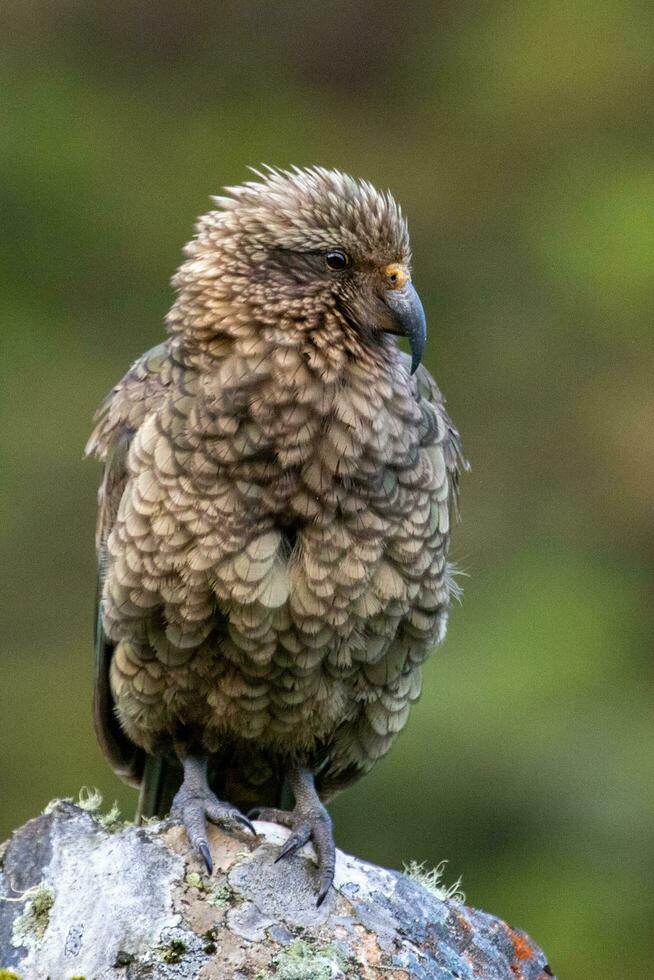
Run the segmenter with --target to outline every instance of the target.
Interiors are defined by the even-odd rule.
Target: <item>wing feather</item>
[[[98,509],[96,529],[97,575],[95,642],[95,680],[93,706],[95,730],[102,750],[118,776],[135,785],[140,784],[144,766],[144,754],[124,733],[117,719],[109,682],[109,672],[114,645],[105,633],[102,623],[102,598],[107,561],[107,541],[113,527],[128,477],[128,453],[133,436],[147,416],[159,403],[171,381],[171,365],[168,345],[164,343],[143,355],[103,402],[96,415],[96,426],[86,448],[87,454],[94,454],[105,464],[98,494]]]
[[[399,731],[404,727],[410,706],[420,694],[420,664],[429,651],[417,658],[410,631],[407,636],[400,629],[383,660],[366,668],[366,678],[368,682],[367,700],[354,720],[344,724],[327,750],[327,760],[317,778],[321,799],[327,800],[362,777],[387,752]],[[464,457],[459,433],[446,411],[444,399],[436,383],[426,368],[420,366],[415,375],[415,398],[429,403],[435,411],[424,413],[427,445],[436,439],[442,451],[447,475],[447,498],[437,505],[445,509],[445,519],[450,508],[458,517],[458,487],[460,473],[470,467]],[[451,565],[446,568],[449,595],[456,594],[457,588],[451,576]],[[411,626],[415,626],[421,610],[414,610],[410,618]],[[415,661],[413,669],[407,670],[407,657],[410,652]],[[408,372],[412,358],[403,354]],[[443,532],[446,539],[449,535],[449,520]]]

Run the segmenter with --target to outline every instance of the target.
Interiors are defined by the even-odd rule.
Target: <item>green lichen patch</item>
[[[207,899],[207,903],[218,909],[223,910],[229,906],[235,895],[234,891],[229,883],[226,880],[215,885],[208,894]]]
[[[123,824],[119,807],[117,801],[115,801],[107,813],[103,814],[97,814],[96,819],[105,830],[112,832],[122,828]]]
[[[79,792],[77,804],[81,809],[93,815],[99,824],[105,829],[110,832],[117,830],[123,825],[121,818],[120,810],[116,800],[106,814],[100,813],[103,801],[102,794],[96,789],[90,789],[86,787],[82,787]]]
[[[198,872],[193,871],[186,873],[185,880],[188,885],[201,891],[205,891],[205,883],[201,876]]]
[[[182,939],[174,938],[156,948],[161,961],[168,964],[176,964],[180,962],[187,951],[187,945]]]
[[[161,823],[161,818],[157,816],[150,817],[140,817],[140,826],[145,827],[152,827],[157,825]],[[131,825],[133,821],[125,821],[125,825]]]
[[[56,797],[49,801],[43,810],[43,815],[49,815],[52,813],[62,804],[75,802],[72,797]]]
[[[64,803],[71,803],[93,816],[102,827],[110,832],[116,831],[127,824],[121,820],[121,814],[116,800],[106,814],[99,813],[103,802],[103,797],[99,790],[86,787],[80,787],[77,801],[70,797],[55,798],[48,803],[43,812],[46,815],[50,814],[59,806]]]
[[[453,899],[465,903],[465,896],[460,887],[462,880],[460,876],[452,885],[447,886],[443,880],[444,869],[447,864],[446,860],[441,861],[435,868],[428,869],[424,862],[417,862],[413,860],[404,866],[404,873],[411,879],[442,901]]]
[[[254,980],[331,980],[335,972],[341,972],[346,964],[348,958],[334,945],[312,947],[306,940],[296,939],[278,952],[274,954],[271,960],[272,971],[259,971]]]
[[[79,791],[78,799],[75,804],[81,809],[88,813],[95,814],[99,811],[103,801],[102,795],[97,788],[93,789],[83,786]]]
[[[23,912],[15,920],[12,932],[12,941],[14,946],[24,946],[29,947],[42,940],[48,927],[50,918],[50,911],[54,903],[55,897],[54,889],[42,884],[26,892],[23,897],[28,899]]]
[[[22,978],[18,975],[12,971],[5,969],[0,969],[0,980],[22,980]]]

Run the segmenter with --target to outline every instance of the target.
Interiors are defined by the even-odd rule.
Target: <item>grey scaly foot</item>
[[[255,834],[255,830],[249,820],[241,814],[237,808],[218,799],[209,787],[207,780],[207,761],[205,757],[188,755],[183,758],[184,778],[182,785],[174,797],[170,813],[173,818],[182,822],[192,846],[202,859],[210,875],[212,873],[213,865],[208,843],[206,821],[210,821],[228,832],[241,831],[245,828]]]
[[[248,813],[249,817],[277,823],[290,828],[292,832],[282,847],[276,859],[278,861],[295,853],[310,840],[314,843],[318,859],[319,879],[317,902],[318,907],[322,904],[333,882],[335,870],[335,847],[330,816],[318,796],[315,787],[313,774],[307,769],[297,768],[288,772],[288,780],[295,798],[295,807],[291,812],[270,808],[255,808]]]

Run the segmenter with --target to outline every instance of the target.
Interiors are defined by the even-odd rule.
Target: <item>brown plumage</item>
[[[104,462],[97,537],[101,584],[96,719],[100,740],[115,768],[128,779],[141,780],[144,753],[182,760],[209,757],[212,782],[234,804],[272,802],[286,776],[300,806],[300,772],[314,777],[323,801],[366,772],[387,752],[420,692],[422,663],[444,634],[452,586],[446,555],[461,452],[459,440],[432,377],[398,350],[392,333],[409,333],[417,365],[424,339],[424,317],[408,275],[410,256],[406,224],[393,198],[337,172],[318,169],[260,173],[260,179],[229,190],[201,220],[173,282],[178,295],[168,317],[169,339],[139,359],[104,402],[89,447]],[[204,808],[209,817],[225,824],[240,818],[232,807],[228,818]],[[330,846],[313,833],[323,860]],[[194,843],[207,857],[202,832]]]

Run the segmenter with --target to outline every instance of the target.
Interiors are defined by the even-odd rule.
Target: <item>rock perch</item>
[[[189,847],[181,827],[165,821],[139,827],[99,818],[71,803],[61,802],[17,830],[0,850],[0,963],[2,980],[161,980],[394,980],[549,980],[553,975],[541,950],[524,934],[491,915],[465,906],[454,898],[442,898],[405,875],[377,867],[337,851],[335,886],[322,907],[316,909],[313,853],[309,846],[288,862],[273,863],[287,829],[260,822],[255,825],[260,836],[253,841],[235,839],[214,827],[210,833],[215,872],[209,879]]]

